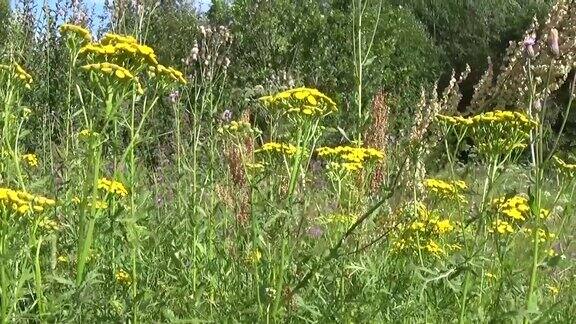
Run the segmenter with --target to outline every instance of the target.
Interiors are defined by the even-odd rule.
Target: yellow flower
[[[258,249],[252,249],[248,254],[246,258],[246,261],[252,264],[256,264],[259,263],[262,257],[262,255]]]
[[[7,188],[0,188],[0,204],[17,212],[21,214],[26,213],[30,211],[40,213],[44,211],[45,207],[54,206],[56,201],[40,196],[36,196],[23,191],[18,191]]]
[[[429,240],[427,244],[426,244],[424,248],[429,252],[436,256],[440,256],[439,255],[444,253],[443,249],[434,241],[433,240]]]
[[[34,154],[24,154],[22,157],[23,160],[31,167],[37,167],[38,165],[38,160],[36,155]]]
[[[382,161],[384,158],[384,154],[379,150],[372,148],[368,148],[345,146],[340,146],[336,147],[321,147],[315,150],[320,158],[326,159],[332,161],[329,165],[333,168],[341,168],[348,171],[354,171],[362,169],[365,163]]]
[[[451,224],[449,219],[444,219],[444,220],[436,222],[435,224],[436,228],[436,231],[440,234],[442,234],[450,232],[454,229],[454,226]]]
[[[488,228],[489,232],[493,233],[496,232],[500,234],[506,234],[515,232],[511,224],[505,221],[499,220],[497,220],[492,223],[492,228]]]
[[[130,285],[132,281],[132,280],[131,276],[124,270],[123,269],[119,269],[115,274],[115,278],[118,283],[124,285]]]
[[[60,33],[63,34],[70,33],[79,37],[83,39],[83,42],[90,42],[92,39],[90,32],[86,29],[80,26],[66,23],[67,24],[62,24],[60,27]]]
[[[559,292],[559,288],[555,286],[552,286],[547,284],[546,287],[547,288],[549,293],[554,296],[557,296]]]
[[[283,108],[286,112],[299,114],[300,113],[305,116],[315,116],[313,115],[323,116],[333,112],[337,111],[336,104],[332,99],[316,89],[312,88],[301,87],[288,90],[272,95],[261,97],[260,100],[266,105],[274,105],[278,107]]]
[[[155,66],[150,66],[149,71],[153,76],[155,75],[164,77],[172,81],[178,82],[184,85],[187,84],[187,80],[184,78],[183,73],[179,71],[172,67],[166,67],[162,65],[159,64]]]
[[[269,142],[264,144],[261,148],[254,151],[255,153],[266,152],[274,152],[290,156],[300,153],[302,149],[291,144],[282,143],[274,142]]]
[[[103,189],[109,193],[114,194],[121,197],[124,197],[128,195],[128,192],[122,183],[117,181],[110,180],[106,178],[102,178],[98,180],[98,186],[97,184],[98,189]]]
[[[460,192],[468,187],[465,182],[461,180],[451,181],[450,182],[438,179],[424,179],[424,186],[431,192],[443,198],[451,200],[455,200],[461,202],[466,202],[466,198]]]

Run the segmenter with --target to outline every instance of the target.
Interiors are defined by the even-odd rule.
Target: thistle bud
[[[549,33],[548,35],[548,39],[547,39],[549,47],[551,51],[554,56],[558,56],[560,55],[559,42],[558,30],[556,28],[552,28]]]
[[[527,57],[530,58],[534,58],[536,54],[535,53],[534,47],[535,43],[535,37],[532,35],[527,35],[524,40],[523,44],[524,48],[524,52]]]

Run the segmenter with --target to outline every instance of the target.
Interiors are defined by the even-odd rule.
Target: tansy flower
[[[21,214],[24,214],[28,212],[43,212],[46,207],[50,207],[55,205],[55,201],[41,196],[36,196],[23,191],[19,191],[0,187],[0,205],[4,205],[6,208],[10,208],[15,211]]]
[[[86,29],[82,27],[77,25],[69,24],[66,23],[61,25],[59,29],[61,34],[70,34],[75,35],[82,39],[86,43],[91,42],[92,38],[90,32]]]
[[[528,204],[528,200],[522,196],[517,195],[507,199],[503,198],[494,199],[492,203],[497,209],[501,213],[506,216],[514,220],[519,221],[524,221],[530,211],[530,208]]]
[[[97,184],[98,189],[103,189],[109,193],[122,197],[128,196],[128,192],[122,183],[117,181],[110,180],[106,178],[102,178],[98,180],[98,186]]]
[[[438,179],[424,179],[424,186],[431,192],[445,199],[456,200],[462,202],[466,202],[466,198],[460,192],[468,187],[465,182],[460,180],[454,181],[446,181]]]
[[[259,263],[262,257],[262,255],[258,249],[252,249],[248,254],[246,258],[246,260],[248,263],[255,264]]]
[[[499,220],[497,220],[492,223],[492,227],[487,230],[492,233],[496,232],[500,234],[506,234],[515,232],[511,224],[505,221]]]
[[[282,154],[289,156],[291,156],[301,152],[302,149],[291,144],[287,143],[268,142],[264,144],[261,148],[254,151],[255,153],[266,152],[274,152]]]
[[[329,168],[334,169],[343,169],[347,171],[354,171],[362,169],[366,163],[377,162],[384,160],[384,154],[379,150],[372,148],[368,148],[345,146],[339,146],[337,147],[321,147],[316,150],[318,157],[329,160]]]
[[[38,160],[36,155],[34,154],[24,154],[22,157],[23,160],[31,167],[37,167],[38,165]]]
[[[119,269],[115,274],[115,278],[118,283],[124,285],[130,285],[132,281],[131,277],[125,270],[121,269]]]
[[[443,249],[434,241],[433,240],[429,240],[427,244],[426,244],[424,248],[430,253],[436,256],[440,256],[439,255],[444,253]]]
[[[301,87],[283,91],[274,95],[266,96],[259,98],[265,105],[278,107],[289,113],[298,114],[302,116],[323,116],[338,110],[335,102],[330,98],[316,89]]]

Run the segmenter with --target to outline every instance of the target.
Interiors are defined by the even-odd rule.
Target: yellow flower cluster
[[[172,67],[166,67],[162,65],[158,64],[159,65],[149,67],[149,71],[152,77],[153,76],[161,76],[176,82],[178,82],[182,84],[187,84],[187,80],[184,78],[183,73],[179,71]]]
[[[89,64],[81,66],[82,69],[88,71],[99,71],[105,74],[110,75],[121,81],[133,81],[136,85],[139,93],[143,93],[143,90],[138,78],[133,75],[130,71],[123,67],[113,63],[104,62],[102,63],[97,63]]]
[[[23,191],[18,191],[7,188],[0,187],[0,204],[17,212],[21,214],[25,214],[29,211],[38,212],[43,212],[46,207],[53,206],[55,205],[55,201],[51,199],[40,196],[36,196]]]
[[[131,277],[125,270],[121,269],[119,269],[115,274],[115,278],[118,283],[124,285],[130,285],[132,281]]]
[[[276,105],[285,109],[289,113],[294,113],[309,116],[323,116],[335,111],[337,111],[336,104],[332,99],[316,89],[312,88],[301,87],[288,90],[272,95],[258,98],[267,105]]]
[[[282,143],[274,142],[269,142],[264,144],[261,148],[254,151],[255,153],[266,152],[274,152],[289,156],[291,156],[297,154],[301,152],[301,148],[295,146],[291,144]]]
[[[462,202],[466,202],[466,198],[464,196],[461,192],[468,188],[465,182],[461,180],[450,181],[446,181],[438,179],[424,179],[424,186],[430,191],[439,196],[443,198],[449,199],[453,199]]]
[[[60,225],[57,222],[46,217],[43,217],[38,224],[38,226],[42,228],[48,232],[52,232],[57,231],[60,229]]]
[[[38,160],[36,155],[34,154],[24,154],[22,157],[23,160],[31,167],[37,167],[38,165]]]
[[[262,256],[261,252],[257,249],[252,249],[252,250],[248,252],[246,258],[246,262],[253,264],[255,264],[259,263],[262,257]]]
[[[122,197],[128,196],[128,192],[125,187],[121,182],[110,180],[106,178],[102,178],[98,180],[98,186],[97,184],[98,189],[103,189],[109,193]]]
[[[238,133],[250,133],[254,131],[254,130],[249,122],[241,121],[232,121],[229,123],[224,125],[218,129],[218,132],[222,134],[224,132],[233,134]]]
[[[90,54],[98,56],[104,56],[108,58],[123,59],[128,58],[141,63],[146,63],[154,66],[158,64],[157,56],[151,47],[144,45],[138,44],[134,38],[113,34],[106,34],[100,43],[92,43],[80,48],[79,55],[86,55]]]
[[[521,112],[511,111],[496,110],[484,113],[470,117],[454,116],[437,115],[438,120],[450,125],[471,126],[475,126],[489,124],[505,124],[518,126],[526,131],[527,131],[537,126],[537,122],[530,118],[525,114]]]
[[[70,33],[77,36],[82,39],[86,43],[88,43],[92,41],[92,37],[90,33],[87,29],[77,25],[69,24],[65,23],[67,24],[62,24],[59,29],[61,34],[65,34]]]
[[[500,198],[494,199],[492,203],[495,208],[502,214],[514,220],[519,221],[524,221],[530,212],[530,208],[528,204],[528,200],[524,197],[519,195],[517,195],[507,199],[505,198]]]
[[[138,92],[143,94],[143,90],[137,76],[139,72],[147,69],[152,76],[157,75],[186,85],[186,80],[181,72],[171,67],[166,67],[159,64],[156,53],[153,48],[138,42],[136,38],[128,36],[111,33],[106,33],[101,39],[99,43],[92,43],[91,38],[88,31],[79,26],[65,24],[61,26],[61,32],[72,32],[84,38],[86,44],[80,48],[78,55],[89,61],[82,68],[85,70],[102,72],[106,75],[115,77],[121,80],[133,80],[138,86]]]
[[[106,209],[108,208],[108,204],[104,201],[100,200],[96,200],[94,204],[94,208],[97,209]],[[92,203],[88,203],[88,207],[92,207]]]
[[[23,68],[17,63],[13,62],[12,65],[8,65],[0,64],[0,70],[4,70],[8,71],[14,75],[18,80],[23,83],[25,88],[30,89],[33,82],[33,79],[31,75]]]
[[[536,231],[537,239],[539,243],[543,243],[547,241],[555,239],[557,235],[547,230],[540,228],[539,227]],[[520,231],[527,236],[532,237],[533,237],[533,229],[531,228],[524,228]]]
[[[506,154],[526,147],[526,142],[529,138],[529,134],[530,130],[536,127],[538,123],[522,112],[496,110],[469,117],[451,116],[437,115],[437,120],[447,125],[454,126],[457,131],[463,134],[467,131],[473,140],[477,151],[485,158],[491,155],[498,154]]]
[[[503,234],[514,233],[514,230],[511,223],[499,219],[492,222],[492,227],[487,230],[492,233],[496,232],[500,234]]]
[[[445,248],[437,243],[438,239],[447,235],[453,232],[455,228],[454,224],[450,219],[440,217],[437,212],[429,210],[423,203],[417,203],[414,205],[406,206],[398,211],[396,216],[400,218],[400,222],[397,226],[397,232],[393,234],[396,238],[392,240],[392,246],[394,250],[398,252],[403,251],[416,252],[419,248],[428,252],[437,257],[445,253],[445,249],[456,249],[456,245],[446,244]]]
[[[319,157],[333,161],[331,162],[330,167],[342,168],[348,171],[354,171],[362,169],[366,163],[384,160],[384,154],[379,150],[372,148],[368,148],[345,146],[339,146],[337,147],[321,147],[316,150]]]
[[[88,139],[93,136],[98,136],[98,133],[96,132],[94,132],[88,129],[82,129],[78,134],[78,138],[81,139]]]
[[[564,161],[558,157],[557,156],[553,156],[554,163],[555,163],[560,172],[564,173],[565,174],[570,177],[574,177],[576,174],[576,164],[569,164]]]

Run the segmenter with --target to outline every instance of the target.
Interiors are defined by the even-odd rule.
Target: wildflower
[[[515,232],[511,224],[506,221],[499,220],[493,221],[492,226],[492,227],[487,230],[492,233],[496,232],[500,234],[506,234]]]
[[[266,152],[274,152],[289,156],[292,156],[301,152],[302,152],[302,149],[291,144],[273,142],[269,142],[264,144],[261,148],[254,151],[255,153]]]
[[[3,70],[8,72],[19,81],[19,83],[24,85],[25,88],[30,89],[31,89],[31,84],[33,83],[33,79],[31,75],[23,68],[17,63],[12,63],[14,64],[8,65],[0,64],[0,72]]]
[[[180,95],[179,91],[175,90],[170,93],[168,97],[169,101],[173,104],[176,104],[178,101],[180,97]]]
[[[517,195],[507,199],[501,198],[493,200],[492,204],[496,207],[499,212],[513,220],[522,221],[526,220],[526,216],[530,210],[530,208],[528,204],[528,200],[524,197]]]
[[[454,226],[451,224],[449,219],[445,219],[441,221],[435,222],[435,227],[437,233],[442,234],[450,232],[454,229]]]
[[[334,148],[328,147],[321,147],[316,150],[319,157],[326,159],[331,160],[329,167],[335,169],[343,169],[347,171],[354,171],[362,169],[366,163],[373,162],[381,162],[384,158],[384,154],[379,150],[372,148],[366,148],[346,146],[339,146]]]
[[[58,223],[57,222],[46,217],[43,217],[38,224],[39,227],[42,228],[48,232],[53,232],[59,230],[60,227]]]
[[[61,255],[57,257],[57,261],[60,263],[67,263],[69,261],[68,256],[64,255]]]
[[[575,174],[576,176],[576,164],[569,164],[564,161],[558,157],[557,156],[553,156],[552,158],[553,160],[560,172],[564,174],[569,177],[574,177]]]
[[[61,34],[72,34],[77,36],[82,39],[84,43],[88,43],[92,41],[92,37],[89,31],[81,26],[66,23],[61,25],[59,29]]]
[[[443,249],[434,241],[433,240],[429,240],[427,244],[426,244],[424,248],[430,253],[436,256],[438,256],[443,253],[444,253]]]
[[[255,264],[259,263],[262,257],[262,255],[258,249],[252,249],[248,254],[246,258],[246,260],[248,263]]]
[[[51,199],[40,196],[36,196],[28,193],[24,191],[19,191],[0,187],[0,204],[17,212],[21,214],[24,214],[28,212],[36,212],[40,213],[44,211],[45,207],[50,207],[55,205],[55,201]]]
[[[232,111],[231,111],[227,109],[222,113],[221,117],[221,121],[225,122],[227,123],[231,121],[232,117]]]
[[[130,285],[132,281],[131,277],[125,270],[121,269],[119,269],[115,274],[115,278],[118,283],[124,285]]]
[[[328,114],[337,110],[335,102],[330,98],[316,89],[310,88],[302,87],[288,90],[272,95],[259,98],[265,105],[269,106],[273,105],[282,108],[288,113],[293,113],[300,114],[307,116],[317,115],[322,116]]]
[[[276,295],[276,291],[275,289],[271,287],[267,287],[266,289],[265,287],[265,291],[266,295],[270,298],[272,298]]]
[[[489,272],[485,272],[485,274],[484,274],[489,280],[493,280],[496,279],[496,275],[492,274],[494,273]]]
[[[94,204],[94,208],[102,210],[102,209],[106,209],[108,208],[108,204],[104,201],[100,200],[96,200]],[[88,203],[88,207],[92,207],[92,203]]]
[[[80,203],[80,198],[76,196],[74,196],[71,201],[73,202],[71,203],[78,204]]]
[[[328,214],[324,219],[325,223],[334,223],[338,224],[351,225],[356,222],[357,218],[358,217],[352,214],[338,213]]]
[[[38,165],[38,160],[36,155],[34,154],[24,154],[22,157],[23,160],[31,167],[37,167]]]
[[[173,81],[178,82],[182,84],[187,84],[187,81],[183,76],[182,72],[179,71],[172,67],[166,67],[162,65],[158,64],[159,65],[149,67],[149,73],[153,76],[165,77],[166,78]]]
[[[466,202],[465,198],[460,192],[468,187],[467,186],[466,183],[460,180],[456,181],[450,181],[450,182],[438,179],[424,179],[424,185],[427,189],[435,194],[447,199],[454,199],[461,202]]]
[[[559,293],[559,288],[555,286],[549,285],[547,283],[546,288],[547,288],[549,293],[554,296],[557,296]]]
[[[81,67],[82,70],[100,72],[117,80],[122,81],[133,82],[136,84],[138,93],[143,93],[143,90],[138,78],[133,75],[130,71],[123,67],[119,65],[112,63],[105,62],[101,63],[87,64]]]
[[[122,183],[117,181],[110,180],[106,178],[102,178],[98,180],[98,186],[97,184],[98,189],[103,189],[109,193],[122,197],[128,196],[128,192]]]
[[[524,49],[525,54],[530,58],[534,58],[535,56],[534,46],[535,44],[535,37],[532,35],[527,35],[525,38],[523,43]]]
[[[78,138],[81,139],[88,139],[93,136],[98,136],[98,133],[92,131],[88,129],[84,129],[78,133]]]

